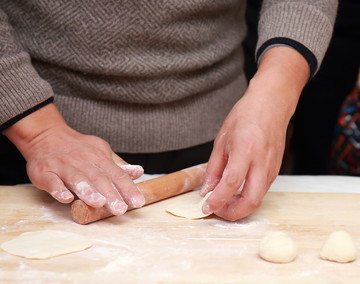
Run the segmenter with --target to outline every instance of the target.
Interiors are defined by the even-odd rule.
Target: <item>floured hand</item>
[[[54,198],[63,203],[70,203],[74,198],[72,192],[89,205],[97,208],[105,206],[116,216],[125,213],[129,204],[136,208],[141,207],[145,202],[144,196],[140,192],[132,180],[138,178],[143,172],[141,167],[128,166],[124,161],[113,153],[108,143],[96,136],[84,135],[72,129],[66,124],[54,105],[50,104],[24,118],[3,132],[17,147],[26,159],[28,176],[35,186],[50,193]]]

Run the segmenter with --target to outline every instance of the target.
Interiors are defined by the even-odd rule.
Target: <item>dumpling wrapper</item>
[[[202,211],[202,207],[204,203],[209,196],[212,192],[210,192],[205,195],[205,197],[202,197],[197,194],[193,194],[182,200],[171,204],[166,207],[166,211],[176,216],[185,218],[190,219],[198,219],[206,217],[212,214],[204,214]]]
[[[23,233],[11,240],[2,243],[0,247],[5,251],[13,255],[19,256],[31,259],[45,259],[61,255],[67,254],[84,250],[92,246],[92,242],[86,238],[78,234],[63,231],[51,230],[40,230],[42,231],[27,232]]]

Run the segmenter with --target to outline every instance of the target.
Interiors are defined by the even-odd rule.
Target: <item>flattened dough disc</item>
[[[84,250],[92,246],[92,243],[86,238],[80,235],[73,233],[63,231],[51,230],[40,230],[42,231],[26,232],[21,234],[17,237],[1,244],[2,249],[11,254],[31,259],[45,259],[60,255],[66,254],[79,251]]]
[[[185,199],[171,204],[166,207],[166,211],[174,215],[179,217],[183,217],[189,219],[198,219],[209,216],[211,214],[204,214],[202,211],[202,207],[205,201],[212,192],[208,192],[205,197],[200,197],[202,196],[191,194],[193,195],[189,195],[189,198],[185,198]]]

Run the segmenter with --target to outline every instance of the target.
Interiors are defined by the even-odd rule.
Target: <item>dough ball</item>
[[[192,194],[188,195],[190,197],[185,199],[171,204],[166,207],[166,211],[174,215],[179,217],[183,217],[189,219],[198,219],[209,216],[211,214],[204,214],[202,211],[202,207],[205,201],[212,192],[208,192],[204,198],[197,194],[196,195]]]
[[[5,251],[11,254],[31,259],[45,259],[56,256],[66,254],[83,250],[92,246],[92,243],[86,238],[80,235],[74,233],[52,230],[41,230],[43,231],[26,232],[11,240],[1,244],[1,248]]]
[[[328,237],[324,243],[322,248],[320,252],[320,257],[325,260],[343,263],[350,262],[355,260],[357,256],[357,250],[354,242],[351,236],[347,232],[343,231],[336,231],[331,233]]]
[[[296,258],[298,253],[298,249],[296,244],[290,236],[283,232],[279,232],[275,231],[268,234],[261,240],[259,249],[259,253],[260,257],[267,261],[277,263],[287,263],[292,261]]]

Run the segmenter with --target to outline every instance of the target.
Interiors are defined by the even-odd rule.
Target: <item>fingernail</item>
[[[67,200],[72,199],[73,197],[73,195],[68,191],[62,191],[60,194],[60,198],[66,201]]]
[[[96,192],[90,195],[90,197],[91,201],[95,203],[97,203],[100,205],[98,206],[103,206],[106,202],[106,198],[102,195],[99,193]]]
[[[206,202],[205,201],[202,207],[202,210],[204,214],[212,214],[213,212],[210,208],[209,204]]]
[[[128,207],[125,203],[121,202],[118,201],[118,200],[114,200],[116,201],[110,202],[109,206],[111,211],[114,215],[121,215],[125,213]]]
[[[51,192],[51,194],[53,197],[61,202],[65,202],[73,198],[73,196],[69,191],[63,190],[58,190]]]
[[[131,199],[131,201],[133,205],[135,208],[139,208],[143,206],[145,204],[145,200],[144,196],[140,195],[136,196],[133,196]]]

